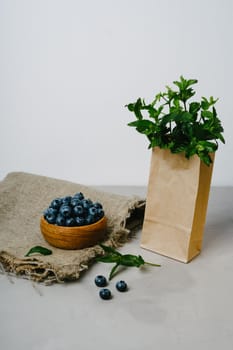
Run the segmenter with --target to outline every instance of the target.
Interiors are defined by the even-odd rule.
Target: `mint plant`
[[[179,81],[172,82],[176,86],[176,90],[166,85],[166,91],[158,93],[150,104],[146,104],[144,99],[138,98],[136,102],[126,105],[129,111],[134,113],[136,120],[128,123],[129,126],[135,127],[138,132],[143,134],[149,139],[149,148],[159,147],[163,149],[168,149],[173,153],[179,153],[183,152],[188,159],[196,153],[206,165],[210,165],[212,161],[210,155],[218,149],[218,140],[225,143],[222,133],[224,131],[214,106],[218,99],[202,97],[200,102],[189,100],[196,94],[192,87],[198,80],[194,79],[186,80],[182,75]],[[147,113],[149,118],[145,118],[144,113]]]

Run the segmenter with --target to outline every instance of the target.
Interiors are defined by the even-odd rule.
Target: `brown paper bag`
[[[205,165],[197,155],[193,156],[189,159],[185,158],[184,154],[172,154],[169,150],[165,150],[158,148],[154,148],[152,152],[151,164],[144,221],[141,242],[141,247],[172,258],[179,260],[183,262],[187,262],[200,253],[201,249],[210,187],[213,163],[209,166]],[[210,156],[214,161],[214,155]]]

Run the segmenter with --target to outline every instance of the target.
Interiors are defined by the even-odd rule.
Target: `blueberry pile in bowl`
[[[76,226],[80,226],[92,224],[98,221],[104,216],[104,212],[102,204],[98,202],[93,202],[89,199],[85,199],[84,194],[80,192],[72,196],[68,196],[61,198],[57,198],[53,200],[48,208],[44,212],[44,217],[46,221],[50,224],[54,224],[60,226],[70,226],[68,227]]]
[[[44,212],[40,222],[41,231],[47,242],[56,247],[66,249],[80,249],[94,245],[102,241],[105,236],[106,230],[106,218],[102,204],[98,202],[94,202],[90,199],[86,199],[80,191],[73,196],[69,196],[53,199],[48,208]]]

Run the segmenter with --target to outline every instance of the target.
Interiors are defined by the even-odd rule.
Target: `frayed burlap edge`
[[[55,283],[61,283],[78,280],[82,272],[88,269],[95,261],[96,256],[103,254],[103,250],[98,244],[92,247],[83,249],[79,253],[79,261],[73,264],[61,265],[55,265],[35,257],[19,258],[4,250],[0,251],[0,272],[10,276],[17,276],[47,285]],[[145,207],[145,200],[137,200],[134,197],[128,207],[128,214],[123,219],[118,228],[114,227],[114,231],[110,234],[108,239],[103,243],[112,247],[117,248],[121,246],[130,239],[134,232],[142,226]],[[111,229],[111,222],[108,227]],[[139,216],[136,212],[140,212]]]

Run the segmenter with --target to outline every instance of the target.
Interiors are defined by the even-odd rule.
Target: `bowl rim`
[[[61,230],[74,231],[80,230],[85,231],[85,230],[88,231],[93,229],[94,230],[96,226],[98,226],[103,223],[106,224],[107,220],[106,216],[104,216],[100,219],[97,221],[93,223],[88,225],[76,226],[61,226],[53,224],[48,223],[44,217],[45,216],[41,216],[40,220],[41,224],[46,225],[49,227],[57,228]]]

